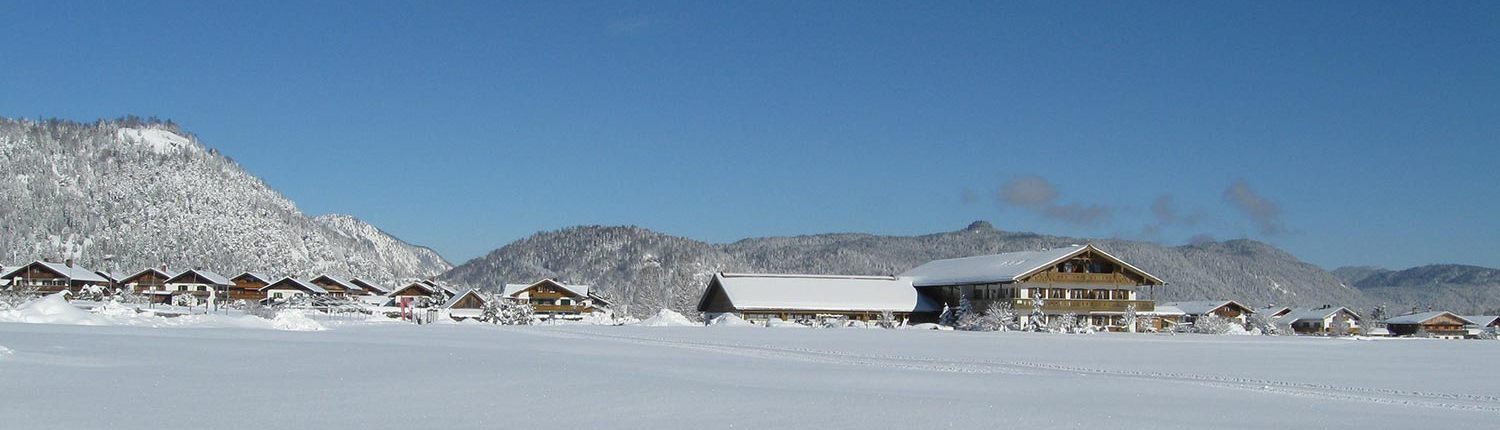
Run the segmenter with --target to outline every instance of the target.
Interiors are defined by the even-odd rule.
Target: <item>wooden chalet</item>
[[[1472,322],[1473,324],[1467,327],[1468,335],[1467,337],[1476,338],[1485,333],[1493,334],[1500,333],[1500,316],[1492,315],[1463,315],[1462,318]]]
[[[321,275],[312,279],[310,282],[319,286],[326,290],[330,296],[337,297],[346,297],[350,295],[361,295],[363,290],[340,278],[329,275]]]
[[[1453,313],[1442,311],[1434,311],[1400,316],[1387,319],[1386,326],[1392,336],[1416,336],[1433,337],[1447,339],[1461,339],[1467,336],[1468,332],[1465,327],[1475,323]]]
[[[601,310],[609,305],[607,301],[597,295],[589,285],[571,285],[552,279],[544,279],[532,284],[506,284],[502,293],[506,299],[530,303],[537,316],[544,318],[556,318],[569,319],[578,318],[585,314]]]
[[[290,300],[297,296],[302,296],[315,297],[327,295],[329,292],[318,285],[289,277],[285,277],[259,290],[266,298],[265,300],[272,302],[278,302]]]
[[[262,274],[250,272],[245,272],[230,279],[231,285],[228,290],[227,295],[228,299],[233,300],[237,300],[258,301],[267,298],[261,291],[264,287],[268,286],[275,280]]]
[[[398,288],[387,295],[392,299],[392,305],[400,305],[402,301],[407,301],[407,306],[420,307],[428,307],[434,304],[433,297],[438,294],[442,290],[432,283],[425,281],[413,281],[402,287]],[[446,298],[442,302],[446,302]]]
[[[1024,251],[932,261],[902,273],[900,277],[909,279],[918,291],[949,307],[957,307],[961,298],[968,298],[977,311],[999,303],[1008,303],[1021,317],[1021,323],[1025,324],[1034,302],[1040,301],[1044,318],[1050,320],[1068,314],[1076,315],[1082,323],[1112,330],[1125,330],[1123,316],[1132,308],[1137,314],[1155,312],[1155,302],[1138,298],[1139,290],[1146,289],[1154,292],[1154,288],[1166,284],[1162,280],[1092,245],[1088,244],[1038,251]]]
[[[174,276],[164,269],[151,268],[147,268],[128,276],[120,280],[121,287],[128,288],[139,295],[150,291],[165,291],[166,281]]]
[[[180,294],[185,293],[201,298],[205,298],[211,295],[223,295],[232,283],[227,278],[210,271],[198,269],[190,269],[177,274],[166,280],[165,285],[165,290],[171,292]]]
[[[1300,334],[1325,335],[1351,335],[1363,333],[1362,318],[1359,314],[1345,307],[1324,306],[1317,308],[1299,308],[1293,309],[1274,317],[1271,321],[1279,325],[1290,326],[1295,333]],[[1343,332],[1335,332],[1334,327],[1344,326]]]
[[[465,289],[451,298],[439,307],[445,310],[449,317],[457,321],[461,321],[480,317],[483,309],[487,303],[485,297],[476,290],[472,289]]]
[[[1232,300],[1215,300],[1209,301],[1168,302],[1158,305],[1173,307],[1182,311],[1182,322],[1193,324],[1197,319],[1210,314],[1239,324],[1243,326],[1246,322],[1249,315],[1255,313],[1251,308]]]
[[[3,273],[0,277],[8,281],[7,289],[20,290],[34,288],[38,294],[50,294],[63,291],[77,292],[84,288],[91,286],[105,287],[109,284],[108,280],[91,270],[75,266],[71,259],[64,263],[57,263],[38,261],[12,268]]]

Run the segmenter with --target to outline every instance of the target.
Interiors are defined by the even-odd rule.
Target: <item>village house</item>
[[[173,275],[165,270],[152,267],[141,270],[120,280],[121,287],[128,288],[138,294],[143,294],[150,291],[165,291],[165,284]]]
[[[355,295],[362,294],[363,290],[337,277],[326,274],[313,278],[310,282],[321,287],[327,291],[329,296],[342,298],[351,295]]]
[[[1113,330],[1126,330],[1124,316],[1131,311],[1143,315],[1155,315],[1155,302],[1138,298],[1139,291],[1166,284],[1162,280],[1091,245],[1075,245],[1048,250],[1015,252],[931,261],[896,276],[744,275],[720,274],[711,280],[699,302],[699,311],[711,314],[732,313],[753,318],[786,317],[828,314],[865,318],[883,311],[904,312],[910,322],[931,321],[943,307],[955,309],[968,300],[972,310],[979,313],[993,306],[1011,306],[1022,324],[1028,323],[1033,304],[1039,304],[1044,324],[1068,314],[1082,323]]]
[[[231,284],[229,279],[208,270],[192,269],[178,273],[165,281],[165,290],[174,293],[185,293],[190,294],[200,299],[221,295]]]
[[[1281,326],[1288,326],[1297,334],[1328,335],[1347,335],[1362,334],[1364,328],[1361,324],[1362,318],[1359,314],[1345,307],[1327,306],[1316,308],[1300,308],[1290,309],[1273,317],[1270,321]],[[1343,326],[1342,333],[1335,332],[1334,328]]]
[[[935,322],[942,308],[938,301],[917,291],[909,279],[892,276],[838,276],[718,273],[711,279],[696,308],[709,320],[728,313],[757,324],[768,324],[771,320],[811,322],[831,316],[857,321],[877,322],[888,311],[897,324]]]
[[[472,289],[465,289],[451,298],[439,307],[447,313],[449,317],[457,321],[462,321],[468,319],[475,319],[481,317],[483,309],[487,303],[485,297],[476,290]]]
[[[57,263],[38,261],[12,268],[0,275],[0,278],[8,280],[8,288],[15,290],[34,288],[38,294],[50,294],[63,291],[77,292],[84,288],[91,286],[103,287],[109,284],[108,280],[98,275],[94,271],[75,266],[71,259],[63,263]]]
[[[1191,324],[1197,321],[1197,319],[1210,314],[1238,324],[1244,327],[1249,316],[1255,312],[1248,307],[1233,300],[1212,300],[1206,301],[1165,302],[1157,306],[1168,306],[1178,309],[1183,313],[1181,322]]]
[[[274,302],[279,302],[291,300],[299,296],[305,296],[310,298],[328,295],[328,291],[317,285],[290,277],[286,277],[262,288],[260,292],[265,296],[267,301]]]
[[[257,301],[265,299],[265,295],[260,290],[272,283],[273,279],[262,274],[251,272],[245,272],[230,279],[232,286],[229,287],[227,295],[230,300],[238,300]]]
[[[1437,311],[1420,313],[1400,316],[1387,319],[1386,323],[1388,331],[1394,336],[1427,336],[1445,339],[1463,339],[1468,333],[1465,327],[1475,323],[1451,312]]]
[[[405,306],[410,307],[428,307],[434,304],[433,297],[443,290],[439,288],[434,284],[429,281],[413,281],[405,286],[397,289],[387,295],[392,299],[390,306],[402,306],[402,301],[406,302]],[[443,301],[437,303],[444,303],[448,299],[445,294]]]
[[[1500,316],[1492,315],[1461,315],[1462,318],[1474,323],[1466,327],[1467,335],[1468,338],[1477,338],[1486,334],[1493,335],[1500,331]]]
[[[1029,322],[1029,309],[1039,300],[1046,323],[1065,315],[1074,315],[1081,323],[1113,330],[1127,330],[1122,317],[1131,310],[1139,314],[1154,311],[1155,302],[1138,298],[1139,289],[1153,290],[1164,281],[1089,244],[1038,251],[1024,251],[932,261],[902,273],[900,277],[909,278],[915,288],[951,308],[958,306],[961,298],[969,298],[975,311],[1004,303],[1015,309],[1023,325]]]
[[[589,285],[571,285],[551,279],[544,279],[532,284],[505,284],[501,297],[511,300],[528,303],[532,306],[536,316],[543,318],[578,319],[584,314],[594,312],[608,306],[608,302],[594,293]]]
[[[99,270],[94,272],[101,277],[108,281],[105,286],[108,290],[106,291],[115,292],[123,285],[119,282],[125,277],[117,273],[101,270]]]
[[[390,293],[390,290],[377,284],[358,278],[351,278],[348,283],[353,286],[358,288],[361,292],[357,294],[368,296],[384,296]]]

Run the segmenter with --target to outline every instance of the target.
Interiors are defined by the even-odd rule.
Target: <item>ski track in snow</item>
[[[736,343],[699,342],[665,338],[617,335],[567,330],[545,332],[528,330],[523,333],[557,337],[603,339],[640,345],[662,346],[776,360],[789,360],[824,364],[954,373],[1028,375],[1068,375],[1095,376],[1201,385],[1272,394],[1332,399],[1388,405],[1500,413],[1500,396],[1403,390],[1313,383],[1306,383],[1239,377],[1166,372],[1115,370],[1023,361],[989,361],[945,360],[901,355],[863,354],[795,347],[777,347]]]

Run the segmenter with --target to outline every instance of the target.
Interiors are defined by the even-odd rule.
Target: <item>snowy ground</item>
[[[225,326],[211,328],[0,323],[0,422],[15,429],[148,428],[523,428],[531,426],[627,429],[724,428],[1206,428],[1493,428],[1500,419],[1500,378],[1493,372],[1500,341],[1377,340],[1183,335],[976,333],[905,330],[726,327],[503,327],[471,324],[416,325],[350,322],[316,332]]]

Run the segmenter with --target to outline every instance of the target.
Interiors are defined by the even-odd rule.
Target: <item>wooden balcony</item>
[[[1045,272],[1036,274],[1026,281],[1032,283],[1060,283],[1133,285],[1134,281],[1122,274],[1118,273],[1073,273]]]
[[[1129,305],[1134,304],[1136,312],[1145,312],[1154,311],[1154,301],[1146,300],[1109,300],[1087,299],[1045,299],[1042,309],[1045,313],[1053,314],[1071,312],[1081,314],[1092,312],[1115,312],[1124,313]],[[1032,299],[1014,299],[1009,301],[1017,313],[1026,314],[1032,307]]]

